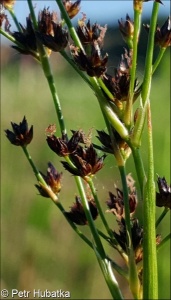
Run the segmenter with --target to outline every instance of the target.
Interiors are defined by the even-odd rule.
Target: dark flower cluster
[[[73,222],[78,225],[86,225],[88,224],[87,220],[83,207],[82,203],[80,198],[76,196],[75,200],[76,200],[71,209],[69,212],[65,212],[65,214],[69,220]],[[98,215],[98,211],[95,203],[93,199],[90,199],[88,202],[91,215],[94,221],[96,219]]]
[[[115,195],[111,192],[109,192],[109,198],[106,202],[109,209],[108,212],[112,212],[117,218],[117,219],[122,220],[120,219],[125,218],[124,202],[124,198],[123,193],[117,186],[115,187],[116,191],[116,195]],[[134,185],[134,181],[131,175],[129,175],[131,174],[127,175],[127,184],[129,191],[129,200],[130,216],[131,218],[134,213],[136,209],[137,205],[137,200],[136,191]]]
[[[103,77],[103,80],[105,84],[114,97],[114,101],[117,106],[120,107],[122,106],[122,102],[127,101],[129,96],[130,75],[130,70],[132,63],[132,51],[128,52],[125,48],[125,53],[121,56],[121,60],[119,65],[118,68],[114,68],[114,76],[112,76],[106,73]],[[136,78],[134,85],[134,102],[138,95],[139,95],[138,84],[137,80]]]
[[[22,146],[22,147],[26,146],[32,141],[33,135],[33,126],[30,127],[30,129],[28,129],[28,124],[26,119],[24,115],[23,121],[19,123],[19,125],[15,123],[11,122],[11,124],[13,131],[8,130],[5,130],[6,136],[11,143],[12,144],[18,146]]]
[[[162,48],[166,48],[170,46],[171,46],[171,19],[169,16],[168,18],[162,26],[160,28],[157,24],[157,26],[155,34],[155,44]],[[149,32],[150,26],[148,24],[144,25],[144,26],[147,32]]]
[[[61,51],[67,46],[68,42],[68,31],[63,28],[62,23],[57,21],[57,14],[54,12],[50,13],[48,9],[44,8],[43,10],[39,12],[38,19],[38,28],[36,32],[31,19],[30,16],[26,18],[26,28],[20,24],[20,28],[21,28],[20,32],[14,32],[13,35],[16,40],[19,44],[18,46],[11,46],[22,54],[29,54],[37,58],[39,57],[38,50],[38,41],[42,43],[48,50],[48,54],[50,54],[50,50],[57,52]]]
[[[57,22],[57,16],[56,12],[50,13],[48,9],[44,8],[44,10],[39,12],[38,21],[38,25],[39,31],[36,32],[36,35],[38,38],[45,46],[53,51],[58,52],[62,50],[67,46],[68,42],[68,33],[64,28],[63,30],[62,24],[61,22]]]
[[[165,177],[162,178],[158,176],[158,180],[157,181],[159,192],[156,193],[156,205],[159,207],[163,207],[170,208],[171,210],[171,186],[168,185],[166,180]]]
[[[86,22],[86,16],[84,13],[82,19],[78,21],[77,32],[78,35],[83,45],[94,45],[92,44],[96,41],[100,48],[103,44],[103,43],[106,31],[107,31],[107,26],[102,27],[98,24],[96,23],[92,25],[91,24],[89,19],[86,24],[85,20]]]
[[[37,51],[38,51],[37,48],[36,36],[34,31],[32,22],[29,16],[26,19],[26,27],[25,27],[20,24],[20,32],[14,32],[13,35],[16,40],[20,45],[21,46],[12,46],[12,48],[16,49],[19,53],[27,55],[33,55],[36,59],[38,54]]]
[[[120,32],[121,32],[123,39],[128,45],[131,49],[133,46],[132,44],[134,32],[134,24],[132,20],[131,19],[127,13],[126,18],[126,19],[124,22],[123,19],[119,20],[118,20]]]
[[[47,171],[47,175],[44,175],[41,171],[40,173],[48,186],[49,186],[55,195],[56,195],[60,192],[61,188],[61,183],[62,173],[58,173],[58,172],[55,168],[52,163],[49,162],[48,165]],[[35,186],[38,190],[41,196],[42,195],[44,197],[50,197],[48,193],[47,194],[47,189],[42,185],[38,185],[36,184]]]
[[[66,10],[70,19],[71,19],[77,15],[80,10],[80,6],[81,0],[78,0],[73,3],[72,1],[68,0],[63,0],[63,3]]]
[[[124,197],[123,193],[118,187],[114,187],[116,188],[116,195],[112,194],[114,193],[109,192],[109,198],[106,202],[109,209],[107,212],[111,212],[116,216],[119,229],[119,232],[113,231],[113,234],[118,243],[124,252],[124,253],[128,254],[129,241],[128,241],[126,224],[125,220]],[[135,259],[136,263],[140,262],[143,258],[143,227],[139,224],[139,220],[138,219],[133,217],[134,214],[136,210],[137,204],[137,199],[136,190],[134,184],[135,182],[130,174],[128,175],[127,176],[127,183],[129,194],[129,205],[130,213],[131,227],[132,243],[134,251]],[[156,235],[156,245],[160,244],[161,240],[161,236],[160,235]],[[115,245],[113,244],[112,240],[109,240],[109,242],[113,247],[117,249]],[[165,187],[165,183],[163,182],[163,183]],[[162,191],[165,188],[163,187]]]
[[[93,44],[91,47],[91,55],[87,55],[82,49],[78,49],[78,48],[71,45],[70,47],[72,56],[73,56],[75,62],[79,67],[82,71],[86,71],[87,73],[90,77],[95,77],[93,76],[99,77],[105,73],[106,71],[106,65],[108,60],[108,56],[107,54],[102,58],[100,53],[99,48],[96,41],[95,40]]]
[[[97,130],[98,135],[97,137],[99,141],[100,141],[102,145],[101,146],[94,144],[93,144],[95,148],[105,152],[105,153],[109,153],[114,154],[114,151],[110,135],[105,132],[106,131],[101,131]],[[115,145],[120,151],[121,152],[124,159],[128,158],[131,153],[131,150],[127,143],[123,140],[117,132],[117,131],[113,129],[113,136]]]
[[[98,172],[103,166],[103,162],[105,157],[105,155],[98,157],[97,153],[92,144],[88,145],[90,146],[84,145],[82,147],[81,143],[84,143],[84,138],[85,140],[84,134],[80,131],[73,131],[73,133],[72,137],[68,140],[65,135],[61,138],[59,138],[54,135],[48,136],[47,138],[47,142],[50,148],[59,156],[66,157],[68,156],[70,159],[70,161],[62,161],[63,166],[67,170],[72,174],[76,176],[80,176],[86,180],[87,180],[87,177],[91,176]]]
[[[81,41],[85,48],[84,49],[79,49],[76,47],[72,45],[70,47],[72,56],[73,56],[75,62],[82,71],[86,71],[87,73],[90,77],[95,77],[93,76],[99,77],[103,75],[106,71],[106,67],[108,59],[108,55],[106,53],[103,58],[102,56],[100,47],[101,48],[102,47],[107,27],[108,26],[102,27],[98,24],[94,23],[96,24],[91,25],[90,20],[86,23],[86,16],[84,13],[82,19],[78,21],[77,32],[78,35]]]

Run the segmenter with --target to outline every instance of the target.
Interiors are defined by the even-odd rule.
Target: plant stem
[[[42,185],[47,186],[47,185],[45,181],[36,167],[31,157],[31,156],[28,151],[26,146],[23,146],[22,148],[25,155],[32,168],[33,171],[38,181],[42,183]]]
[[[13,8],[9,8],[8,10],[13,19],[14,22],[19,32],[21,32],[21,28],[17,18],[14,12]]]
[[[38,48],[43,71],[44,71],[44,74],[48,82],[55,108],[59,124],[60,128],[62,134],[66,135],[67,133],[67,131],[65,125],[64,118],[62,112],[60,101],[56,88],[53,75],[51,69],[51,68],[48,57],[44,48],[42,44],[38,41],[37,42]],[[36,31],[37,28],[37,23],[36,19],[32,2],[32,0],[27,0],[28,2],[29,7],[31,16],[33,21],[33,24]]]
[[[107,232],[112,240],[116,243],[118,244],[115,239],[113,233],[111,229],[110,229],[103,212],[101,207],[99,201],[96,190],[94,186],[93,180],[90,178],[89,177],[88,183],[90,187],[92,194],[96,204],[98,211],[104,226],[105,227]]]
[[[81,196],[82,203],[86,216],[88,223],[90,227],[91,232],[93,236],[95,243],[100,254],[104,259],[105,255],[106,257],[104,249],[99,236],[93,220],[92,217],[89,207],[85,192],[83,186],[82,182],[80,177],[76,176],[75,175],[75,180],[76,180],[79,191],[80,196]]]
[[[127,246],[129,261],[129,278],[130,290],[131,290],[135,300],[139,298],[140,283],[139,282],[137,271],[134,254],[133,246],[132,242],[132,238],[131,223],[130,216],[129,199],[128,190],[126,178],[125,166],[119,166],[119,169],[121,177],[123,190],[123,195],[125,214],[125,220],[127,232],[127,242],[128,248]]]
[[[162,213],[159,217],[156,222],[156,226],[155,224],[156,228],[157,228],[160,223],[166,215],[169,210],[170,212],[170,209],[166,207],[165,207]]]
[[[156,70],[159,64],[160,63],[163,56],[165,52],[166,48],[160,48],[159,54],[158,55],[153,65],[152,70],[153,75]]]
[[[148,102],[147,110],[148,130],[148,173],[147,182],[144,189],[143,210],[144,211],[143,216],[143,257],[144,257],[143,262],[143,299],[158,299],[158,292],[157,263],[156,242],[155,219],[155,194],[154,171],[153,147],[152,134],[152,127],[151,118],[150,103]]]
[[[81,43],[79,38],[78,37],[74,27],[73,26],[71,21],[70,18],[69,18],[64,6],[61,0],[55,0],[57,4],[58,5],[62,15],[67,25],[71,36],[75,43],[75,45],[84,51],[84,49]]]
[[[81,197],[82,203],[86,217],[92,233],[96,246],[96,248],[94,248],[96,255],[105,279],[111,293],[113,297],[113,299],[123,299],[116,280],[112,271],[110,268],[111,267],[111,263],[108,259],[105,252],[96,228],[94,224],[94,222],[92,218],[88,203],[85,193],[82,183],[81,178],[76,176],[75,179],[77,183],[79,189],[79,193]]]
[[[16,44],[16,45],[20,45],[15,39],[14,37],[5,31],[1,28],[0,29],[0,33],[4,36],[9,40]]]
[[[97,80],[100,86],[112,102],[113,100],[114,102],[114,96],[113,95],[108,89],[104,83],[101,78],[98,78]]]
[[[36,18],[34,9],[33,5],[32,0],[27,0],[27,1],[29,8],[31,17],[33,22],[34,28],[36,31],[38,28],[38,26]]]
[[[142,96],[142,102],[144,106],[147,102],[148,102],[151,88],[152,69],[152,65],[154,46],[154,38],[156,29],[157,17],[158,17],[159,3],[158,3],[155,1],[153,5],[153,8],[151,18],[149,34],[148,39],[147,51],[145,63],[145,69],[141,96]]]
[[[170,240],[171,240],[171,233],[169,233],[161,242],[157,247],[157,254],[160,249],[161,251],[161,249],[166,243],[167,242]]]
[[[130,78],[129,95],[128,102],[127,100],[126,105],[124,117],[124,122],[127,127],[130,127],[132,123],[132,110],[133,106],[134,88],[136,76],[137,58],[137,52],[139,35],[141,22],[141,12],[137,10],[134,7],[134,28],[133,43],[133,47],[132,52],[133,50],[132,61],[132,65],[130,69]]]
[[[143,196],[144,185],[147,179],[146,180],[146,176],[143,163],[140,153],[140,150],[138,148],[132,147],[131,148],[132,152],[135,166],[138,179],[140,188],[141,196],[142,198]]]

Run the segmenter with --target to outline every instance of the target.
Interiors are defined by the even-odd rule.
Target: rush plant
[[[113,299],[123,299],[122,291],[115,277],[115,271],[126,279],[133,299],[158,299],[158,286],[157,253],[164,244],[170,240],[170,234],[162,239],[156,232],[157,227],[164,218],[171,207],[171,188],[164,177],[158,176],[156,188],[154,169],[152,115],[150,96],[153,75],[161,61],[166,50],[171,44],[171,37],[170,16],[160,28],[158,24],[158,13],[160,6],[164,4],[159,0],[154,1],[149,25],[145,25],[148,40],[142,81],[139,82],[137,74],[138,45],[141,37],[140,32],[142,25],[141,17],[146,0],[138,0],[130,1],[130,10],[133,6],[134,17],[132,20],[127,14],[126,21],[122,19],[118,21],[120,31],[125,43],[125,47],[118,66],[111,75],[107,71],[108,54],[102,54],[105,49],[105,34],[108,26],[103,27],[96,23],[92,25],[85,13],[81,16],[75,29],[71,21],[80,11],[81,0],[73,2],[69,0],[56,0],[57,9],[61,12],[51,12],[47,6],[36,16],[32,0],[26,0],[30,11],[25,26],[21,24],[15,13],[15,1],[1,0],[0,33],[13,43],[12,47],[22,55],[31,55],[36,63],[41,67],[47,80],[47,87],[50,91],[57,118],[56,124],[49,125],[46,129],[46,141],[51,150],[56,153],[61,161],[61,166],[64,170],[63,174],[57,171],[51,162],[48,162],[47,174],[41,173],[30,155],[29,144],[34,142],[34,135],[33,126],[29,126],[25,115],[20,123],[11,122],[12,129],[5,129],[6,138],[14,145],[21,147],[37,179],[36,187],[40,195],[51,199],[72,228],[94,253],[110,292]],[[97,138],[101,145],[92,143],[90,134],[86,135],[83,130],[71,130],[71,135],[66,125],[58,93],[58,87],[55,82],[51,64],[51,52],[59,52],[62,56],[84,80],[95,95],[106,125],[106,131],[97,129]],[[122,190],[116,186],[115,191],[106,195],[106,204],[108,209],[117,221],[118,228],[110,228],[107,215],[103,210],[99,193],[96,188],[93,177],[103,168],[106,156],[114,156],[113,165],[117,164],[122,185]],[[68,212],[60,201],[61,187],[61,178],[68,172],[74,176],[78,194],[75,198],[75,202]],[[132,155],[138,180],[137,192],[132,178],[127,169],[127,160]],[[124,262],[124,267],[120,266],[118,262],[109,256],[105,248],[105,243],[111,245],[120,255]],[[147,149],[148,155],[148,162],[144,162],[141,155],[142,133],[146,135],[148,143]],[[140,223],[136,215],[136,210],[140,203],[143,208],[143,224]],[[92,240],[81,231],[81,226],[88,226],[92,236]],[[156,206],[164,207],[159,219],[155,219]],[[96,225],[96,218],[100,218],[103,225],[103,231],[98,229]],[[10,27],[9,16],[13,18],[16,27],[15,31]],[[154,47],[158,47],[158,55],[154,60]],[[72,104],[68,103],[68,111]],[[55,127],[59,128],[57,133]]]

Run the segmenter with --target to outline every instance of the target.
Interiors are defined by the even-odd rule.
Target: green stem
[[[154,46],[154,39],[156,28],[158,13],[159,7],[159,3],[158,3],[155,1],[153,5],[153,8],[151,17],[150,28],[149,32],[148,41],[145,64],[145,69],[143,82],[142,91],[142,102],[144,106],[147,102],[148,102],[150,93],[151,86],[152,70],[152,65]]]
[[[162,213],[159,217],[156,222],[156,226],[155,224],[156,228],[157,228],[160,223],[166,215],[170,209],[166,207],[165,207]]]
[[[137,55],[138,43],[140,29],[141,21],[141,12],[134,9],[134,28],[133,43],[133,47],[132,52],[133,50],[132,61],[132,65],[130,71],[130,77],[129,96],[128,100],[126,103],[125,113],[124,118],[124,122],[127,127],[130,127],[132,123],[132,109],[133,105],[134,89],[135,82],[136,76],[137,59]]]
[[[22,31],[20,25],[16,16],[13,9],[11,8],[7,10],[9,11],[9,12],[12,17],[15,24],[19,32],[21,32]]]
[[[107,258],[104,259],[101,257],[100,256],[96,249],[95,250],[96,256],[103,274],[104,274],[104,277],[113,298],[118,300],[123,299],[123,297],[120,290],[117,282],[113,273],[112,269],[112,265],[111,261]]]
[[[133,246],[132,242],[132,238],[131,223],[130,216],[129,199],[128,190],[126,178],[125,166],[120,166],[119,169],[122,182],[123,192],[124,207],[125,213],[125,220],[127,232],[127,241],[128,249],[127,247],[128,252],[129,262],[129,280],[130,288],[135,299],[138,299],[139,297],[140,284],[139,281],[137,271],[134,254]]]
[[[152,69],[152,73],[154,73],[158,66],[161,61],[162,58],[165,52],[166,48],[160,48],[159,54],[158,55],[153,65]]]
[[[116,113],[118,117],[121,116],[121,110],[116,106],[114,101],[114,97],[108,89],[104,83],[101,78],[97,78],[96,85],[98,82],[98,84],[109,98],[112,102],[112,108],[115,113]]]
[[[33,23],[35,30],[39,29],[38,28],[37,20],[35,14],[34,8],[33,5],[32,0],[27,0],[28,5],[29,7],[30,13]]]
[[[9,40],[16,44],[17,45],[21,46],[20,45],[17,41],[16,41],[14,37],[5,31],[1,28],[0,29],[0,33],[4,36]]]
[[[159,5],[160,4],[155,1],[153,5],[153,8],[151,18],[150,29],[148,39],[147,51],[145,63],[145,69],[141,95],[142,107],[141,112],[135,125],[135,127],[132,136],[132,142],[135,146],[139,146],[140,144],[142,133],[144,126],[146,114],[146,110],[147,102],[148,102],[151,89],[151,83],[153,71],[152,66],[153,55],[154,47],[154,37],[156,29],[157,18],[158,14]]]
[[[91,77],[89,78],[91,82],[97,97],[99,102],[100,107],[103,113],[106,117],[110,123],[125,141],[129,139],[129,135],[128,131],[124,125],[119,119],[104,96],[99,85],[98,84],[95,77]]]
[[[64,118],[62,112],[60,101],[56,88],[53,75],[51,69],[51,68],[48,57],[46,53],[45,49],[42,44],[38,41],[37,42],[38,48],[43,71],[44,71],[44,74],[48,82],[51,93],[55,108],[59,124],[61,132],[61,133],[66,135],[68,133],[67,132],[65,125]],[[36,31],[37,27],[37,23],[36,19],[32,2],[32,0],[27,0],[28,2],[31,17],[33,21],[34,28]]]
[[[108,89],[104,83],[101,78],[98,78],[97,80],[100,86],[103,90],[107,96],[108,96],[111,101],[114,101],[114,96]]]
[[[110,229],[103,212],[100,204],[99,201],[96,190],[94,186],[93,180],[90,178],[89,177],[88,183],[90,187],[92,194],[96,204],[98,211],[104,226],[105,227],[107,232],[112,240],[116,243],[118,244],[114,238],[114,236],[112,230]]]
[[[102,271],[107,284],[110,291],[113,297],[113,299],[123,299],[123,298],[119,289],[117,282],[111,269],[111,263],[109,259],[107,257],[96,228],[94,224],[94,222],[92,218],[88,203],[85,193],[82,183],[81,178],[76,176],[75,179],[76,180],[79,191],[79,193],[81,197],[82,203],[90,229],[94,239],[96,246],[96,248],[94,248],[95,253]]]
[[[161,251],[161,249],[166,243],[166,242],[170,241],[171,237],[171,233],[169,233],[161,242],[157,247],[157,253],[160,249]]]
[[[147,111],[148,129],[148,172],[147,183],[145,184],[143,204],[143,258],[144,256],[143,263],[143,299],[158,299],[158,292],[157,263],[156,242],[155,219],[155,199],[156,195],[155,191],[154,174],[154,165],[153,150],[152,129],[150,103],[148,103]]]
[[[75,181],[76,181],[80,196],[81,196],[82,203],[86,216],[88,223],[90,227],[91,232],[93,236],[95,243],[97,247],[98,251],[103,258],[107,256],[106,255],[102,244],[96,228],[93,220],[92,217],[89,207],[87,199],[83,186],[82,182],[80,177],[76,176],[75,177]]]
[[[138,148],[132,147],[131,148],[132,152],[135,166],[138,180],[140,188],[141,196],[142,197],[143,195],[144,185],[146,181],[146,176],[143,163],[140,153],[140,150]]]
[[[57,4],[58,5],[62,15],[67,25],[71,36],[74,41],[75,45],[84,51],[84,49],[75,30],[75,28],[74,28],[70,19],[71,18],[69,18],[62,1],[60,0],[55,0]]]
[[[47,185],[45,181],[40,173],[36,167],[31,157],[31,156],[28,151],[26,146],[23,146],[22,148],[25,155],[32,168],[33,171],[38,181],[39,182],[41,182],[44,186],[48,186]]]

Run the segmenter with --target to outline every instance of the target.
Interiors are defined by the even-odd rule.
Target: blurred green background
[[[58,210],[51,201],[40,196],[34,186],[36,182],[33,173],[20,148],[12,146],[6,138],[3,129],[10,129],[10,121],[19,123],[25,115],[30,125],[34,124],[34,138],[28,149],[39,170],[45,173],[47,168],[47,162],[51,161],[59,171],[63,171],[62,191],[59,198],[67,211],[74,201],[77,190],[73,177],[62,169],[59,158],[48,148],[45,139],[45,128],[50,124],[57,123],[57,134],[59,130],[51,97],[46,80],[38,64],[30,57],[21,56],[9,47],[4,45],[1,50],[1,179],[2,186],[1,193],[1,287],[9,289],[15,288],[19,290],[47,289],[51,291],[59,289],[70,291],[72,299],[111,299],[94,254],[77,236],[69,226]],[[96,99],[91,90],[66,63],[59,54],[53,54],[51,60],[67,128],[76,130],[83,129],[86,133],[92,128],[93,142],[97,142],[96,135],[96,129],[105,131],[105,125]],[[170,58],[168,50],[161,65],[154,76],[151,95],[154,138],[155,173],[165,177],[170,183]],[[105,166],[95,177],[95,183],[103,209],[106,210],[105,202],[108,197],[108,191],[115,192],[114,183],[120,185],[120,179],[115,160],[108,155],[105,161]],[[170,299],[170,247],[169,242],[160,252],[158,256],[159,288],[159,299]],[[109,70],[112,75],[113,67],[117,67],[124,45],[120,37],[114,35],[114,41],[107,35],[107,51],[110,55]],[[170,227],[169,213],[157,230],[164,237],[169,233]],[[123,293],[126,299],[131,299],[126,282],[116,274]],[[138,69],[138,77],[142,79],[144,58],[144,48],[141,48]],[[147,168],[147,149],[146,134],[144,134],[141,153]],[[127,172],[132,173],[138,187],[132,157],[127,164]],[[106,244],[104,244],[107,251],[112,258],[122,263],[116,252]],[[111,228],[116,229],[115,218],[111,215],[107,215]],[[87,227],[80,228],[91,238]],[[160,215],[162,209],[156,208],[156,216]],[[101,228],[100,220],[96,220],[96,225]],[[138,213],[141,223],[141,207]],[[112,42],[116,47],[112,49]],[[112,29],[108,29],[111,35]]]

